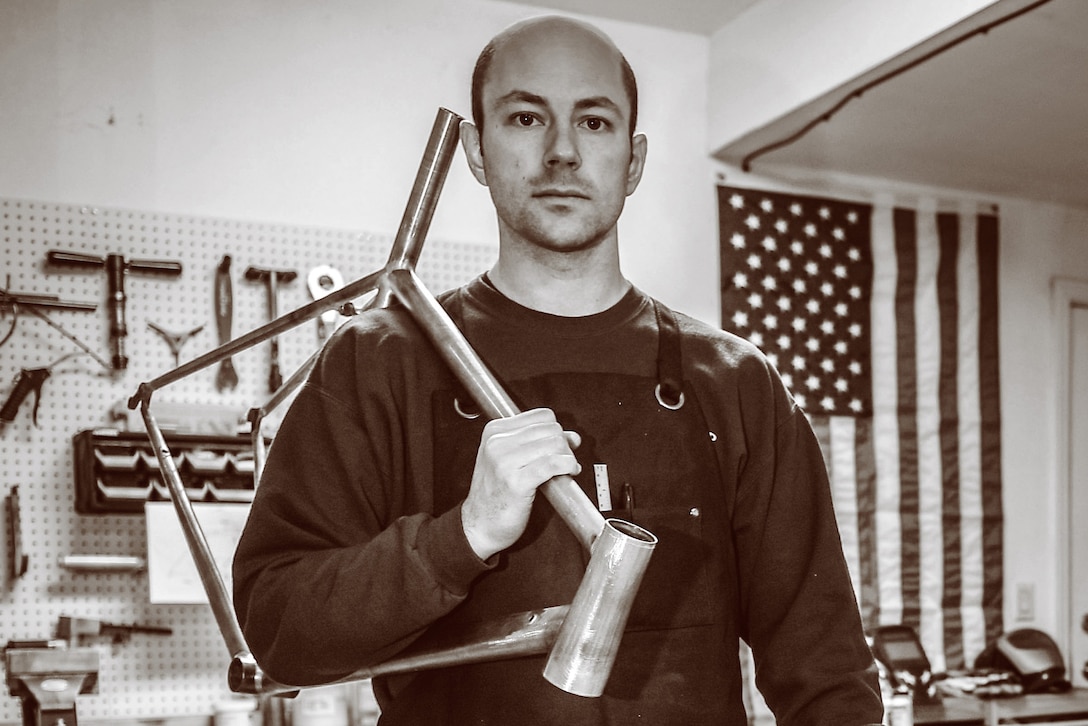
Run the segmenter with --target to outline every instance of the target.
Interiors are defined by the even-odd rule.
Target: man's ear
[[[647,139],[644,134],[640,133],[632,137],[631,159],[629,163],[627,178],[626,193],[628,196],[634,193],[640,182],[646,160],[647,148]]]
[[[460,124],[460,138],[471,173],[481,185],[487,186],[486,176],[484,171],[483,154],[480,135],[475,125],[464,119]]]

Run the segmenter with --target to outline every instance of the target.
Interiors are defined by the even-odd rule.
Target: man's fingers
[[[538,484],[559,473],[571,473],[577,470],[577,462],[572,451],[572,437],[576,446],[581,438],[571,432],[565,432],[557,423],[539,423],[519,428],[515,431],[493,434],[484,443],[486,453],[497,471],[517,475],[520,480],[527,472],[544,472],[555,470],[533,483]]]
[[[551,455],[533,460],[524,466],[519,473],[520,484],[524,487],[534,489],[549,480],[557,476],[576,476],[581,472],[581,467],[574,455]]]
[[[537,489],[540,485],[557,476],[578,474],[581,468],[572,450],[581,443],[581,437],[572,432],[564,431],[550,409],[535,409],[497,420],[485,424],[469,493],[461,509],[463,527],[470,544],[478,555],[484,558],[511,545],[524,531]]]
[[[484,430],[485,434],[510,432],[537,423],[556,423],[556,419],[553,411],[546,408],[538,408],[520,412],[513,416],[494,419],[487,423]]]

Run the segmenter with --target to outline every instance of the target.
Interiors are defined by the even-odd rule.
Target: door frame
[[[1057,518],[1056,534],[1057,570],[1057,620],[1060,630],[1057,634],[1060,647],[1065,657],[1068,677],[1075,685],[1085,685],[1082,669],[1085,664],[1074,662],[1073,652],[1074,638],[1081,626],[1076,613],[1072,611],[1073,582],[1072,577],[1073,556],[1071,544],[1072,531],[1071,512],[1072,497],[1071,434],[1071,392],[1072,316],[1074,308],[1088,308],[1088,281],[1063,278],[1054,278],[1052,286],[1053,313],[1052,317],[1055,371],[1054,400],[1056,414],[1055,449],[1053,460],[1057,510],[1066,514]]]

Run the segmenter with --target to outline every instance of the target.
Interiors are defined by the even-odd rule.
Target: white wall
[[[987,8],[1001,4],[1006,8],[1027,4],[1025,0],[857,0],[761,0],[712,35],[710,71],[710,108],[709,147],[717,150],[755,132],[905,53],[916,53],[941,32],[969,18],[974,25],[981,24]],[[780,130],[765,141],[776,141],[788,132]]]
[[[469,114],[469,80],[476,55],[490,37],[513,21],[545,11],[487,0],[281,0],[273,3],[259,0],[3,0],[0,13],[0,196],[353,229],[390,234],[396,231],[438,106]],[[638,285],[674,307],[717,322],[716,215],[712,173],[703,144],[707,118],[708,38],[600,19],[628,57],[640,80],[640,127],[651,139],[644,184],[631,199],[620,226],[626,272]],[[496,225],[486,190],[471,178],[459,152],[432,223],[432,239],[491,243]]]
[[[1037,622],[1033,625],[1055,635],[1061,643],[1064,626],[1058,601],[1061,578],[1057,564],[1068,561],[1059,555],[1068,544],[1058,541],[1060,519],[1068,515],[1058,507],[1066,499],[1059,493],[1066,484],[1055,480],[1057,410],[1055,395],[1057,388],[1054,360],[1057,343],[1050,323],[1052,314],[1051,286],[1055,277],[1088,280],[1088,210],[1008,199],[1001,210],[1001,324],[1004,504],[1006,513],[1006,623],[1015,624],[1016,587],[1021,584],[1034,585],[1037,602]]]

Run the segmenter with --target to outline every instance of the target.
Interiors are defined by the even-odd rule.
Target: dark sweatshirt
[[[611,309],[585,318],[566,318],[524,309],[480,279],[441,298],[477,351],[521,407],[554,406],[561,423],[582,433],[580,485],[593,497],[593,464],[622,450],[631,463],[615,461],[612,486],[637,481],[637,510],[623,513],[661,536],[605,693],[600,699],[569,695],[542,679],[543,655],[375,679],[384,724],[731,724],[746,725],[738,653],[740,637],[753,647],[758,685],[779,724],[855,726],[882,720],[879,691],[836,528],[825,466],[810,427],[767,360],[748,342],[678,313],[687,423],[674,425],[627,392],[646,386],[650,401],[658,371],[658,328],[654,301],[633,289]],[[302,686],[330,682],[390,658],[433,628],[455,628],[493,615],[569,603],[586,557],[540,496],[523,542],[485,563],[474,555],[461,528],[460,509],[483,423],[449,415],[466,395],[406,311],[395,307],[361,314],[332,337],[278,429],[234,563],[235,605],[248,643],[265,672],[281,682]],[[592,421],[622,418],[597,444]]]

